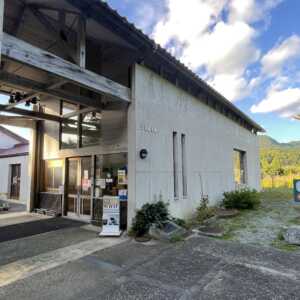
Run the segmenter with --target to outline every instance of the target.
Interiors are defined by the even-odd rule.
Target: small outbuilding
[[[0,200],[4,200],[19,203],[26,204],[30,196],[30,183],[28,166],[29,164],[29,141],[2,126],[0,126],[0,172],[1,176],[0,185]]]

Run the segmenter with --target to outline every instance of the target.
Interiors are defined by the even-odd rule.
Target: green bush
[[[171,218],[172,223],[173,222],[179,226],[185,228],[187,227],[187,224],[185,220],[178,218]]]
[[[196,219],[197,217],[197,222],[201,224],[207,219],[214,216],[215,214],[215,208],[213,207],[209,207],[208,204],[208,198],[203,198],[201,201],[200,205],[197,209],[197,214]]]
[[[131,233],[138,237],[141,236],[145,235],[149,230],[152,224],[154,224],[160,227],[162,227],[168,220],[169,214],[168,209],[166,205],[163,201],[158,201],[158,202],[150,204],[145,204],[141,209],[137,211],[136,216],[133,221],[132,227],[131,229]]]
[[[227,209],[256,209],[260,204],[260,195],[257,191],[253,189],[253,190],[247,188],[243,189],[229,192],[226,192],[222,195],[224,196],[223,201],[223,206]]]

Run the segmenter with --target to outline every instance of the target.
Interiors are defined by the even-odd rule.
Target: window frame
[[[64,185],[64,160],[62,159],[45,159],[43,163],[43,178],[42,183],[43,181],[42,189],[45,191],[43,192],[55,193],[59,193],[59,188]],[[59,185],[56,189],[54,186],[55,181],[55,169],[58,168],[61,170],[61,180]],[[47,180],[49,181],[48,175],[46,175],[49,169],[52,169],[51,170],[51,181],[53,185],[50,187],[51,186],[47,186]],[[60,166],[59,167],[55,167],[53,166],[50,168],[48,164],[52,162],[59,162]]]
[[[60,122],[59,125],[59,149],[62,150],[70,150],[75,149],[86,148],[100,145],[102,143],[91,145],[83,145],[82,139],[82,135],[83,131],[82,129],[83,113],[80,113],[76,116],[78,116],[77,123],[77,143],[76,147],[63,147],[62,137],[63,135],[63,122]],[[76,110],[78,112],[84,108],[85,107],[78,104],[74,104],[68,101],[62,100],[60,102],[60,116],[63,116],[63,113],[64,103],[67,103],[73,105],[77,107]]]
[[[181,134],[181,155],[182,173],[182,192],[183,198],[187,198],[188,197],[188,193],[187,174],[187,162],[186,143],[186,134]]]
[[[234,147],[233,169],[234,180],[235,184],[240,185],[246,185],[248,181],[247,170],[247,152],[243,150],[235,148]],[[240,178],[240,182],[238,182],[236,181],[236,177],[235,156],[237,153],[239,156],[240,167],[239,169],[240,175],[239,173]]]
[[[178,133],[175,131],[173,131],[172,137],[173,163],[173,186],[174,190],[173,191],[174,199],[177,200],[179,199],[179,185],[178,166]]]

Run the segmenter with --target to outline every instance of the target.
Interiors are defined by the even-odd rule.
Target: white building
[[[30,184],[28,168],[28,162],[29,142],[25,139],[9,130],[1,126],[0,127],[0,168],[1,172],[0,189],[0,200],[6,200],[26,204],[30,196],[29,192],[30,190]]]
[[[262,128],[168,53],[101,1],[83,0],[51,0],[44,4],[37,0],[23,1],[26,9],[17,1],[5,1],[4,20],[4,32],[2,40],[2,59],[5,67],[0,72],[1,91],[10,95],[10,104],[0,106],[0,110],[8,110],[23,117],[4,116],[0,121],[34,129],[33,142],[30,158],[30,168],[32,172],[31,192],[29,202],[30,208],[43,207],[59,210],[63,216],[101,222],[103,196],[119,196],[122,201],[122,223],[130,223],[137,209],[145,203],[161,199],[169,204],[171,214],[178,217],[186,217],[194,211],[203,195],[208,195],[211,205],[221,201],[223,192],[235,189],[237,184],[245,184],[256,189],[260,189],[259,151],[257,134]],[[29,110],[21,109],[16,106],[27,101],[35,109]],[[23,30],[14,30],[19,25]],[[13,73],[18,67],[18,74]]]

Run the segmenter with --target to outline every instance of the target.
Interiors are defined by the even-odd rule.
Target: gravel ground
[[[225,239],[236,241],[244,244],[248,244],[279,248],[283,250],[289,250],[300,251],[300,247],[287,245],[282,239],[282,234],[290,225],[300,225],[300,205],[292,202],[290,193],[282,193],[274,192],[272,193],[263,193],[262,199],[262,203],[259,209],[251,211],[244,211],[236,218],[219,220],[218,222],[225,230]]]

